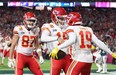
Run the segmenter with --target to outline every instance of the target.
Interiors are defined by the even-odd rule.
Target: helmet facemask
[[[37,22],[37,19],[33,18],[28,18],[30,19],[26,19],[24,22],[29,29],[31,29],[35,27]]]
[[[56,21],[57,25],[61,28],[63,28],[67,26],[66,21],[66,15],[61,15],[63,16],[58,16],[56,17]]]

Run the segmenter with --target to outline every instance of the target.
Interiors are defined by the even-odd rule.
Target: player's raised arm
[[[92,40],[97,46],[111,55],[112,55],[112,57],[116,58],[116,54],[113,53],[106,45],[93,34],[92,39]]]
[[[48,27],[50,25],[48,24],[44,24],[41,29],[42,32],[41,37],[41,41],[43,42],[47,42],[56,41],[58,38],[58,36],[52,36],[50,35],[51,33]]]
[[[93,34],[92,39],[92,40],[97,46],[110,54],[112,54],[111,50],[100,40]]]

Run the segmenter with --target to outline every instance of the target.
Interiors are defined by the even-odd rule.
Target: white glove
[[[39,59],[40,64],[43,64],[44,62],[44,60],[42,56],[40,56]]]
[[[95,61],[95,63],[98,63],[101,59],[101,55],[97,55]]]
[[[15,59],[8,59],[8,67],[11,68],[15,68]]]

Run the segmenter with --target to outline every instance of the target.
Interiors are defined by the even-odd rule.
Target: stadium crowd
[[[105,42],[107,40],[109,40],[109,46],[111,49],[112,50],[116,52],[116,18],[115,20],[116,16],[115,17],[116,10],[112,8],[113,9],[104,8],[100,9],[102,8],[85,8],[79,7],[75,7],[73,8],[65,8],[68,12],[75,11],[77,11],[81,13],[83,18],[83,25],[92,27],[93,30],[97,37]],[[34,12],[37,16],[38,22],[37,22],[40,27],[45,23],[47,22],[51,22],[50,13],[52,11],[47,10],[47,8],[46,8],[43,10],[36,10],[29,9],[21,7],[16,7],[18,8],[13,7],[5,8],[7,7],[3,7],[1,8],[0,9],[0,36],[7,37],[5,36],[10,35],[12,38],[12,30],[14,27],[14,26],[23,24],[22,21],[23,23],[23,18],[22,18],[25,12],[30,11]]]

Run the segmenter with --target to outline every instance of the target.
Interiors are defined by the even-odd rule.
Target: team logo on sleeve
[[[53,32],[57,31],[57,29],[53,29]]]
[[[19,30],[23,30],[23,29],[20,25]]]
[[[26,32],[21,32],[21,34],[24,34]]]

